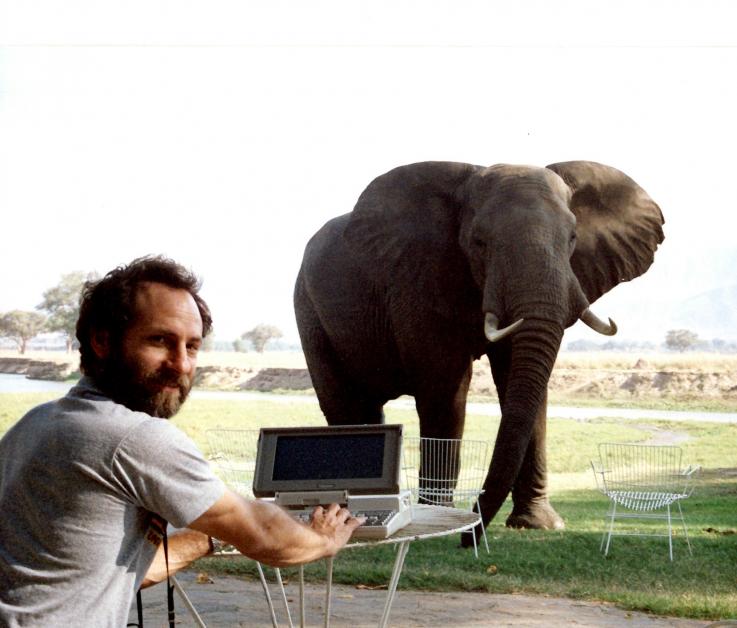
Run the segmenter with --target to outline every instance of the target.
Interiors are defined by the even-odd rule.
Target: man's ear
[[[110,349],[110,345],[109,332],[105,330],[93,330],[91,334],[91,345],[95,354],[98,359],[104,359],[108,357]]]

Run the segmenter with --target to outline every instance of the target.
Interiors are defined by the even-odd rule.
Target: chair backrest
[[[456,507],[471,510],[481,492],[488,469],[489,443],[484,440],[460,439],[440,439],[424,437],[405,437],[403,444],[403,465],[404,487],[412,492],[413,500],[417,502]]]
[[[600,464],[603,471],[603,478],[606,491],[622,490],[627,491],[660,492],[678,492],[683,490],[684,478],[682,464],[682,452],[679,447],[667,445],[644,445],[625,443],[601,443],[599,447]]]
[[[206,430],[206,435],[209,451],[208,458],[216,475],[222,479],[225,484],[235,492],[248,497],[253,497],[252,488],[260,429],[227,429],[223,428]]]

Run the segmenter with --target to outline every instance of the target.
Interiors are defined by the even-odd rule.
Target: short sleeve
[[[224,485],[213,473],[210,466],[196,446],[181,430],[164,419],[151,418],[143,421],[128,433],[118,446],[112,462],[112,473],[121,490],[131,502],[162,517],[177,528],[185,527],[198,518],[224,494]]]

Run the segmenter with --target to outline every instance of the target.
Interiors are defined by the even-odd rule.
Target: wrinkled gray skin
[[[480,506],[486,526],[511,491],[514,504],[507,526],[557,529],[564,523],[548,502],[545,449],[547,386],[565,328],[575,323],[592,302],[619,283],[645,273],[663,236],[661,210],[635,182],[616,169],[596,163],[579,161],[539,167],[498,165],[487,168],[463,163],[425,162],[399,167],[375,179],[361,195],[353,211],[329,221],[309,240],[295,287],[295,309],[302,344],[320,406],[329,424],[383,422],[383,404],[403,394],[414,395],[422,437],[457,438],[463,436],[466,400],[474,360],[487,354],[503,412]],[[488,313],[494,316],[501,329],[523,319],[507,336],[492,343],[484,332]],[[617,327],[598,321],[599,332],[612,334]]]

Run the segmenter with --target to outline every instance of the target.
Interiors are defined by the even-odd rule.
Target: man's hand
[[[318,533],[333,539],[336,545],[336,551],[345,545],[350,538],[355,529],[365,522],[365,517],[356,518],[351,515],[350,511],[346,508],[342,508],[337,504],[333,503],[326,508],[319,506],[315,507],[312,514],[310,522],[310,526]]]

